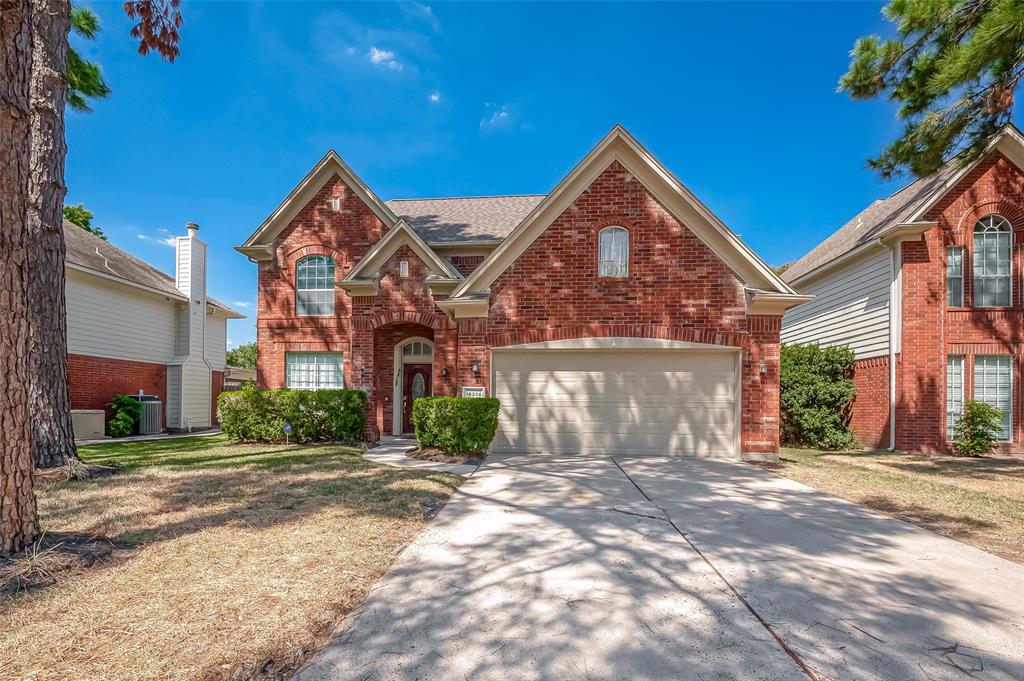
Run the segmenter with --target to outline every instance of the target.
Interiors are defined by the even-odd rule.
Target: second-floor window
[[[946,274],[947,284],[947,306],[952,307],[962,307],[964,303],[963,251],[963,247],[957,246],[947,248],[947,270]]]
[[[1011,288],[1011,232],[1009,223],[1002,216],[990,215],[979,221],[975,227],[973,237],[973,303],[975,307],[1003,307],[1012,305]]]
[[[313,255],[300,259],[296,266],[296,315],[301,316],[330,316],[334,314],[335,289],[334,285],[335,265],[332,259],[323,255]]]
[[[625,278],[628,274],[629,258],[628,248],[629,244],[628,231],[620,227],[608,227],[601,230],[599,234],[599,277]]]

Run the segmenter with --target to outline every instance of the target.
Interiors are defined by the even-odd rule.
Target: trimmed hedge
[[[855,360],[854,352],[846,347],[821,347],[817,345],[782,345],[781,350],[780,385],[781,439],[784,444],[810,447],[827,450],[853,449],[858,446],[848,426],[850,405],[856,395],[856,387],[851,377]]]
[[[292,442],[340,441],[345,442],[357,442],[362,436],[365,424],[366,394],[358,390],[259,390],[250,384],[237,391],[222,392],[218,399],[218,414],[222,431],[234,440],[252,442],[285,442],[284,423],[290,423],[292,430],[287,439]]]
[[[421,448],[436,447],[450,454],[460,455],[483,454],[495,436],[498,420],[499,400],[492,398],[431,397],[415,399],[412,417],[417,439]]]

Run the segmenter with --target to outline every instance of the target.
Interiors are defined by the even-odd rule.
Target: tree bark
[[[20,550],[39,533],[32,475],[30,405],[29,393],[28,236],[27,217],[31,146],[30,99],[31,57],[30,0],[0,0],[0,553]]]
[[[31,0],[32,72],[30,92],[32,129],[28,219],[29,241],[29,307],[30,339],[29,349],[32,428],[32,455],[35,466],[41,468],[60,466],[77,457],[71,421],[67,368],[65,289],[65,245],[63,232],[64,170],[66,151],[64,118],[67,93],[66,68],[71,8],[67,0]]]

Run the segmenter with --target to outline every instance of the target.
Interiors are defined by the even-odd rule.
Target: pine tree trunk
[[[32,474],[28,347],[29,343],[28,290],[28,238],[27,219],[31,127],[30,122],[31,39],[30,22],[30,0],[0,0],[0,553],[19,550],[37,535],[38,527]]]
[[[32,130],[28,218],[29,240],[29,306],[30,336],[29,355],[31,377],[30,390],[33,436],[32,455],[36,468],[61,466],[77,457],[71,421],[67,368],[65,289],[65,249],[62,208],[65,195],[64,170],[66,151],[64,119],[67,90],[65,74],[70,23],[70,6],[67,0],[32,0],[32,37],[31,124]]]

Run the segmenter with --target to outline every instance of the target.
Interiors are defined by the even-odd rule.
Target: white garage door
[[[497,350],[493,354],[493,395],[501,401],[498,433],[492,446],[494,451],[604,454],[627,453],[738,457],[738,391],[736,371],[737,352],[727,351],[597,349],[581,350]]]

